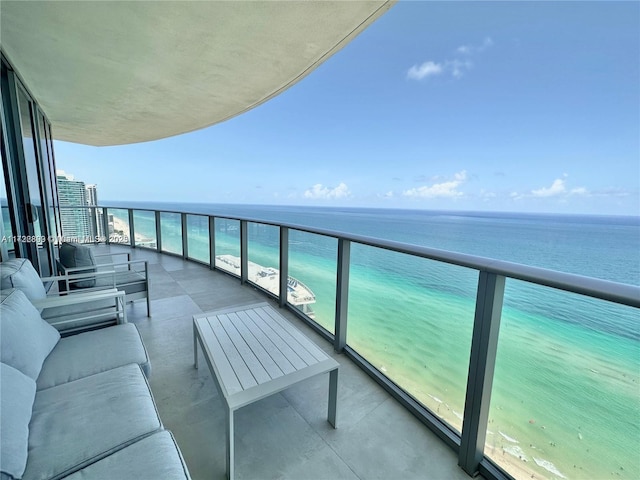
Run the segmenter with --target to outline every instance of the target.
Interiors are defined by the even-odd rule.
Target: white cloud
[[[461,78],[466,71],[471,69],[473,65],[471,61],[462,61],[457,59],[452,61],[448,61],[446,65],[448,70],[456,78]]]
[[[483,52],[494,44],[493,40],[487,36],[480,45],[462,45],[456,49],[456,58],[450,59],[440,62],[429,60],[420,64],[413,65],[407,72],[407,78],[414,80],[422,80],[430,77],[448,74],[456,78],[460,78],[469,70],[474,66],[470,60],[457,58],[458,54],[468,57]]]
[[[407,74],[407,78],[417,80],[421,80],[424,78],[428,77],[442,74],[444,70],[443,64],[439,64],[432,61],[427,61],[418,66],[419,65],[414,65],[408,70]]]
[[[465,195],[456,189],[466,180],[467,176],[466,171],[463,171],[456,173],[453,180],[434,184],[430,186],[423,186],[403,191],[402,195],[408,197],[435,198],[439,197],[448,198],[455,198]]]
[[[457,48],[456,51],[457,53],[465,55],[471,55],[476,53],[480,53],[484,51],[494,45],[493,41],[490,37],[486,37],[480,45],[463,45]]]
[[[563,179],[556,179],[550,187],[543,187],[539,189],[530,191],[534,197],[549,197],[561,195],[566,193],[565,180]]]
[[[304,192],[304,197],[312,199],[332,199],[345,198],[349,197],[351,193],[345,183],[341,182],[337,187],[333,188],[327,187],[321,184],[316,184],[312,187]]]

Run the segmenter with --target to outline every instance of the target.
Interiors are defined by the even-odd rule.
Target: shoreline
[[[113,215],[113,222],[109,222],[113,227],[113,232],[110,232],[110,235],[119,234],[121,231],[123,236],[130,240],[129,237],[129,222],[121,219]],[[155,243],[155,239],[147,237],[138,232],[135,232],[135,244],[142,244]]]

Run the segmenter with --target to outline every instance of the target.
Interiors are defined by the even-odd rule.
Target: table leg
[[[195,325],[194,324],[193,331],[194,353],[194,363],[196,370],[198,367],[198,352],[197,345],[198,341],[197,338],[197,334]]]
[[[234,471],[234,415],[234,411],[227,408],[227,414],[226,437],[227,443],[226,460],[227,479],[233,480],[235,472]]]
[[[337,368],[330,372],[329,385],[328,415],[328,420],[331,425],[336,429],[337,403],[337,397],[338,377],[339,369]]]

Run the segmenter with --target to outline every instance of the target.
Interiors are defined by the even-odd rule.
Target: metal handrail
[[[100,208],[170,213],[204,216],[287,228],[293,230],[334,238],[405,254],[504,276],[510,278],[617,303],[640,309],[640,286],[637,286],[590,277],[506,261],[427,247],[333,230],[288,223],[271,221],[248,217],[221,215],[192,212],[183,212],[168,210],[98,206]]]

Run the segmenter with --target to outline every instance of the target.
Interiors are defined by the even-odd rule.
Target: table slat
[[[244,389],[257,385],[256,381],[240,354],[228,335],[217,316],[209,316],[208,320],[212,327],[214,333],[219,341],[225,356],[231,365],[238,380]],[[218,361],[217,356],[213,360]]]
[[[223,394],[228,397],[243,390],[243,389],[235,374],[232,367],[227,358],[209,322],[207,317],[202,317],[197,320],[200,335],[205,353],[208,357],[213,360],[213,365],[217,370],[219,377],[218,383],[223,390]]]
[[[244,310],[237,313],[238,319],[236,327],[249,347],[256,356],[269,375],[271,379],[277,378],[286,374],[278,365],[275,360],[266,349],[268,345],[266,347],[256,335],[255,328],[253,323]],[[287,362],[288,366],[293,370],[289,362]]]
[[[237,350],[256,383],[260,384],[270,380],[271,377],[253,351],[246,342],[244,337],[237,328],[242,326],[237,313],[232,313],[225,315],[219,315],[218,318]]]

